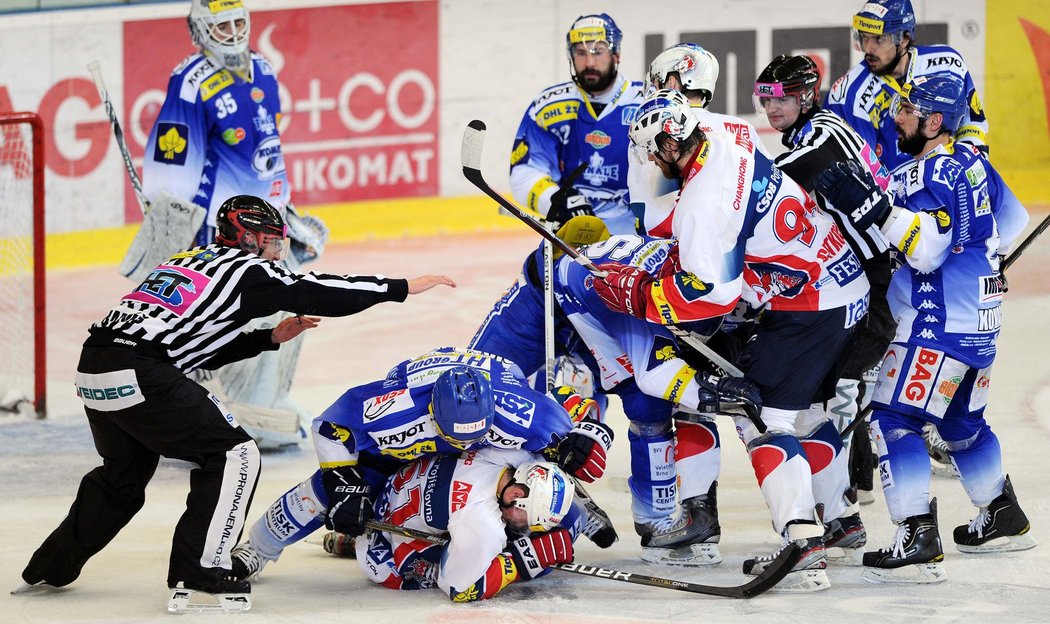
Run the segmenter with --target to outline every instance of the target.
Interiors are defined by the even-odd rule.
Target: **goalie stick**
[[[597,578],[713,596],[742,599],[755,597],[771,589],[788,574],[800,558],[801,550],[797,544],[792,543],[781,552],[774,561],[752,580],[742,585],[725,587],[706,585],[633,573],[578,563],[557,564],[550,566],[557,570]],[[367,521],[364,525],[373,530],[397,534],[443,546],[449,542],[449,538],[378,521]]]
[[[468,125],[463,135],[461,156],[464,177],[504,208],[560,250],[586,268],[597,278],[604,278],[606,273],[600,270],[591,261],[551,232],[533,216],[492,189],[485,180],[480,169],[486,126],[481,120],[472,120]],[[675,335],[731,375],[737,377],[743,377],[741,370],[700,341],[695,339],[685,331],[673,326],[667,326]]]
[[[102,77],[99,61],[95,60],[87,65],[104,106],[107,116],[112,126],[117,145],[129,176],[130,182],[140,207],[144,214],[149,210],[150,204],[143,191],[141,180],[134,166],[120,122],[116,115],[115,111]]]

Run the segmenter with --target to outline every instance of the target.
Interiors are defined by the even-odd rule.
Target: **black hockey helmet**
[[[777,98],[795,94],[798,98],[801,110],[805,112],[818,100],[820,76],[817,66],[810,57],[803,55],[794,56],[782,54],[771,61],[760,74],[756,81],[754,94],[757,101],[763,98]]]
[[[283,238],[287,237],[287,228],[284,219],[278,210],[261,198],[249,195],[238,195],[229,198],[221,205],[216,215],[216,243],[244,249],[244,235],[248,232],[256,233],[258,239],[256,248],[250,251],[257,251],[262,241],[260,235],[269,235]]]

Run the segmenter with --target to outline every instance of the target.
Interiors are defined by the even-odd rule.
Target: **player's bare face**
[[[897,144],[900,151],[915,156],[919,155],[924,149],[928,140],[923,134],[923,122],[914,106],[906,102],[902,102],[894,120],[898,138]]]
[[[526,494],[525,486],[516,483],[509,486],[503,491],[501,505],[501,510],[502,516],[508,527],[513,531],[517,533],[524,533],[528,527],[527,515],[524,509],[511,506],[514,500],[524,497]]]
[[[616,75],[616,64],[617,58],[611,51],[606,42],[575,43],[572,50],[573,63],[577,78],[581,87],[589,93],[597,95],[603,93],[609,89]]]
[[[872,73],[879,75],[886,75],[894,73],[900,63],[901,57],[905,43],[895,44],[893,35],[886,34],[880,35],[861,33],[858,35],[860,48],[864,55],[864,62]]]
[[[798,95],[787,95],[782,97],[764,98],[760,100],[768,121],[771,126],[777,130],[782,132],[792,127],[799,117],[801,111]]]
[[[285,239],[277,236],[264,234],[261,236],[262,244],[260,248],[259,255],[264,259],[274,261],[280,261],[284,255],[285,245]]]

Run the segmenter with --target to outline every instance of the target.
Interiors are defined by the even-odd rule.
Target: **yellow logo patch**
[[[234,80],[232,74],[225,70],[221,70],[202,82],[200,89],[202,101],[207,101],[221,91],[226,88],[234,84]]]
[[[551,126],[564,121],[575,120],[578,115],[579,102],[558,102],[544,107],[537,113],[536,118],[537,124],[545,130]]]
[[[884,22],[879,20],[875,20],[858,15],[854,15],[853,20],[853,28],[859,32],[881,35],[884,31]]]
[[[208,4],[209,10],[212,14],[217,14],[224,11],[243,8],[243,3],[239,0],[213,0]]]
[[[158,149],[163,153],[163,157],[168,160],[175,160],[176,154],[180,154],[187,148],[187,139],[179,134],[177,128],[172,127],[163,135],[157,138],[157,143]]]
[[[428,453],[434,453],[437,451],[436,444],[433,440],[425,440],[404,448],[396,449],[389,448],[380,450],[382,454],[391,456],[405,460],[411,460]]]

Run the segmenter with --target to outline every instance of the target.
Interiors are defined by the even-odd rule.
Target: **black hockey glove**
[[[584,421],[577,424],[557,446],[557,464],[575,477],[589,484],[600,478],[605,473],[607,455],[613,440],[613,430],[605,424],[590,421]]]
[[[587,168],[587,162],[580,164],[577,168],[564,177],[559,185],[559,189],[551,196],[551,206],[546,217],[546,221],[550,222],[555,230],[559,229],[568,220],[577,216],[594,216],[594,211],[588,199],[573,186],[577,178]]]
[[[855,161],[834,162],[818,175],[814,183],[815,188],[829,203],[828,207],[844,215],[860,231],[864,231],[873,224],[883,225],[890,212],[890,202],[887,193],[882,190],[875,181],[872,174]]]
[[[328,509],[325,516],[325,528],[352,536],[364,534],[366,521],[373,519],[372,488],[364,478],[359,468],[355,466],[342,466],[324,470],[322,476],[323,484],[329,500]]]
[[[718,377],[711,375],[697,374],[696,379],[701,388],[699,395],[700,399],[700,411],[709,413],[713,412],[723,414],[744,416],[753,422],[760,433],[765,433],[766,427],[760,416],[762,404],[761,396],[757,386],[744,378],[725,376]]]

